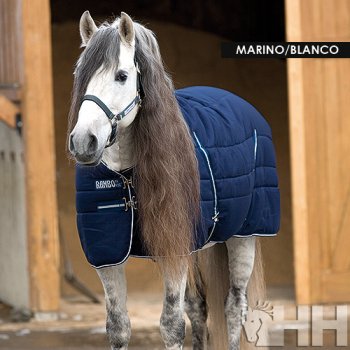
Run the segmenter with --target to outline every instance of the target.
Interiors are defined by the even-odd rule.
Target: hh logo
[[[297,346],[323,346],[323,330],[336,330],[336,346],[348,346],[347,338],[348,330],[348,313],[346,305],[341,305],[335,306],[335,317],[332,319],[324,319],[323,306],[309,306],[305,305],[296,307],[296,320],[285,319],[285,313],[284,306],[279,305],[273,306],[268,302],[258,302],[255,308],[248,307],[247,313],[243,315],[243,326],[248,342],[255,343],[256,346],[284,346],[284,330],[297,330]]]

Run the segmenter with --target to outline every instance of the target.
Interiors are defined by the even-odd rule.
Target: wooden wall
[[[18,132],[3,122],[0,122],[0,167],[1,171],[0,178],[0,262],[0,300],[18,308],[28,308],[30,305],[29,296],[28,255],[26,229],[25,185],[23,154],[23,142]]]
[[[0,281],[0,299],[6,301],[16,307],[26,307],[38,313],[58,311],[60,296],[59,271],[59,254],[57,214],[53,111],[51,46],[51,24],[49,0],[0,0],[0,109],[0,119],[8,124],[0,127],[0,162],[3,167],[0,176],[1,202],[0,259],[1,268]],[[23,122],[22,138],[15,129],[14,116],[18,110],[21,114]],[[16,101],[18,106],[12,104],[10,100]]]
[[[0,35],[1,39],[0,62],[0,93],[14,100],[18,100],[20,95],[20,89],[23,77],[22,66],[22,60],[21,53],[22,55],[21,40],[21,14],[22,0],[0,0]]]
[[[332,302],[350,302],[350,296],[350,154],[350,59],[288,59],[288,72],[292,181],[295,265],[297,298],[299,303]],[[346,0],[286,0],[287,36],[288,41],[350,41],[350,2]]]

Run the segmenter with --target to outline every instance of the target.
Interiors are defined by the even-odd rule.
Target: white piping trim
[[[255,141],[254,148],[254,164],[255,162],[256,164],[257,152],[257,145],[258,147],[257,138],[257,131],[258,130],[254,129],[254,143]],[[254,165],[254,170],[255,168],[255,164]]]
[[[208,244],[214,232],[216,226],[216,222],[215,220],[211,231],[208,238],[205,243],[204,245]]]
[[[195,253],[204,249],[209,249],[215,245],[219,243],[221,244],[227,242],[225,241],[210,241],[205,243],[202,247],[196,250],[191,251],[188,255],[191,255]],[[277,232],[276,234],[261,234],[253,233],[255,234],[243,235],[232,235],[230,238],[234,237],[239,238],[258,237],[273,237],[277,236]],[[129,254],[130,257],[138,258],[151,259],[153,260],[159,258],[163,258],[165,257],[153,256],[148,256],[136,255],[132,254],[132,255]],[[104,265],[97,267],[91,264],[90,265],[95,268],[97,269],[101,268],[108,267],[116,266],[121,264],[126,260],[122,260],[124,261],[118,263],[112,264]],[[204,246],[210,243],[214,245],[209,246],[208,248]],[[187,255],[183,255],[186,256],[188,256]]]
[[[237,234],[230,236],[232,237],[243,238],[255,236],[260,237],[268,237],[277,236],[277,233],[271,234],[264,234],[252,233],[254,234],[244,235],[237,235]]]
[[[97,206],[97,209],[101,209],[116,208],[125,207],[125,204],[123,203],[121,203],[119,204],[105,205]]]
[[[210,241],[206,243],[202,247],[196,250],[191,251],[188,255],[192,255],[192,254],[205,249],[209,249],[216,245],[217,244],[222,244],[226,242],[227,241]],[[259,234],[253,233],[255,234],[243,235],[234,235],[230,237],[230,238],[234,237],[239,238],[260,237],[274,237],[278,235],[276,234]],[[138,258],[151,259],[163,258],[165,257],[153,256],[147,256],[137,255],[131,254],[130,257]],[[205,247],[207,246],[206,245],[210,244],[210,246]],[[188,256],[186,255],[185,255],[183,256]],[[116,264],[114,265],[119,265],[117,264]]]
[[[212,229],[206,242],[204,243],[206,244],[209,242],[212,236],[216,226],[216,220],[215,220],[219,214],[219,212],[217,210],[217,195],[215,181],[210,163],[208,155],[206,151],[202,146],[195,132],[193,132],[193,134],[198,145],[200,149],[203,153],[206,159],[210,174],[211,178],[212,185],[214,194],[214,214],[213,219],[214,223]]]
[[[94,266],[96,265],[90,264],[90,265],[96,269],[98,269],[106,267],[110,267],[120,265],[124,263],[128,258],[130,255],[131,250],[132,246],[133,236],[134,214],[134,210],[132,206],[130,207],[131,213],[131,231],[129,244],[129,248],[127,253],[125,257],[120,262],[112,264],[107,264],[99,266]],[[107,168],[125,179],[126,179],[126,177],[120,173],[114,170],[109,168],[105,162],[102,162]],[[132,197],[129,183],[127,182],[128,193],[129,195],[130,200],[132,200]]]
[[[218,213],[217,210],[217,198],[216,187],[214,178],[210,163],[209,158],[206,151],[202,146],[195,132],[193,132],[195,138],[197,143],[204,155],[206,159],[207,163],[210,173],[212,184],[213,189],[214,193],[214,213],[215,217]]]

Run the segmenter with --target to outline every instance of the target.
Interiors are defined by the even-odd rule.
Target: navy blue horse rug
[[[270,127],[260,113],[249,103],[236,95],[220,89],[208,87],[192,87],[176,90],[176,97],[192,136],[199,165],[201,198],[202,224],[195,234],[196,242],[193,251],[203,248],[208,243],[223,242],[233,236],[244,237],[253,235],[264,236],[274,235],[279,231],[280,215],[280,200],[274,148],[272,141]],[[143,257],[147,256],[140,239],[140,230],[137,224],[137,196],[133,187],[133,169],[128,169],[119,173],[110,170],[102,163],[96,167],[76,166],[76,200],[78,229],[82,246],[88,261],[96,268],[123,263],[130,255]]]

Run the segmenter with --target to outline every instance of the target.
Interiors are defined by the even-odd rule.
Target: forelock
[[[117,28],[106,23],[103,23],[92,37],[80,57],[77,64],[75,72],[75,79],[81,82],[82,84],[81,88],[86,88],[88,83],[96,71],[101,67],[105,69],[116,68],[118,67],[118,61],[120,49],[120,39]]]
[[[75,71],[75,75],[72,94],[72,102],[69,114],[69,125],[68,129],[70,133],[76,122],[81,103],[86,91],[88,85],[95,72],[100,68],[104,69],[117,68],[119,63],[120,41],[117,26],[105,23],[100,26],[98,30],[91,38],[88,44],[79,58]]]

